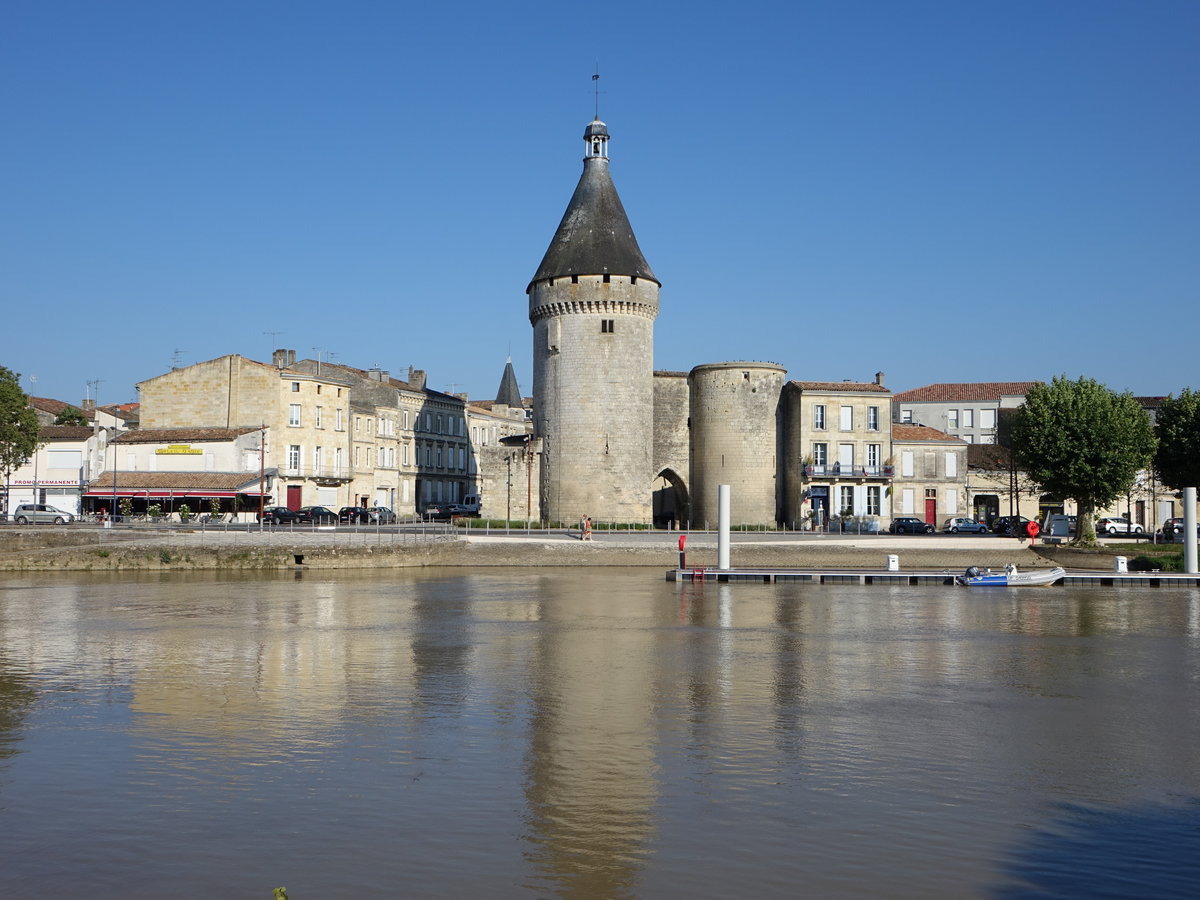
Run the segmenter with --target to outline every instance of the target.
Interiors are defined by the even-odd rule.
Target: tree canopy
[[[1170,396],[1161,402],[1157,418],[1158,445],[1155,456],[1155,466],[1163,483],[1176,490],[1188,487],[1200,487],[1200,394],[1186,387],[1178,398]]]
[[[28,397],[19,386],[19,376],[7,368],[0,365],[0,469],[6,483],[10,474],[32,456],[38,444],[39,423],[35,412],[28,404]]]
[[[69,406],[56,416],[53,425],[59,425],[86,426],[88,422],[84,413],[77,408]]]
[[[1095,380],[1083,377],[1073,381],[1058,375],[1051,383],[1033,386],[1011,423],[1011,448],[1018,464],[1047,491],[1057,496],[1076,500],[1079,514],[1077,536],[1079,541],[1094,541],[1093,511],[1114,501],[1131,487],[1139,471],[1152,463],[1156,439],[1148,414],[1130,393],[1117,394]]]

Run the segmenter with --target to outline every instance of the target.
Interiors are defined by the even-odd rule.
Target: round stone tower
[[[692,528],[717,527],[718,485],[730,484],[730,512],[732,525],[774,525],[778,517],[777,479],[779,452],[777,419],[786,370],[777,364],[760,362],[726,362],[700,365],[689,372],[691,519]]]
[[[653,324],[658,312],[659,283],[640,250],[609,172],[607,125],[597,119],[586,126],[584,170],[547,252],[528,287],[529,315],[533,330],[533,398],[535,436],[542,441],[541,496],[544,519],[571,524],[586,515],[599,522],[650,522],[652,514],[653,446]]]

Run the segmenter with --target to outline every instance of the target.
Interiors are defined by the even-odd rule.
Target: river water
[[[0,898],[263,898],[285,885],[292,900],[379,897],[893,897],[897,898],[1194,897],[1200,894],[1200,592],[1193,589],[969,589],[792,585],[673,585],[656,570],[498,570],[479,572],[255,575],[5,576],[0,580]]]

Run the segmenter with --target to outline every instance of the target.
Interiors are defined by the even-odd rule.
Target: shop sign
[[[204,451],[200,448],[196,448],[186,444],[171,444],[164,448],[157,448],[154,452],[158,455],[201,455]]]

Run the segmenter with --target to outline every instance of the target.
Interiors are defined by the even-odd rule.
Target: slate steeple
[[[522,409],[523,401],[513,367],[511,357],[509,357],[506,364],[500,385],[494,403],[505,405],[515,409]]]
[[[583,138],[586,148],[583,173],[548,249],[526,292],[536,283],[546,280],[581,275],[619,275],[648,279],[660,284],[643,255],[610,175],[608,155],[608,130],[604,122],[596,119],[587,125]]]

